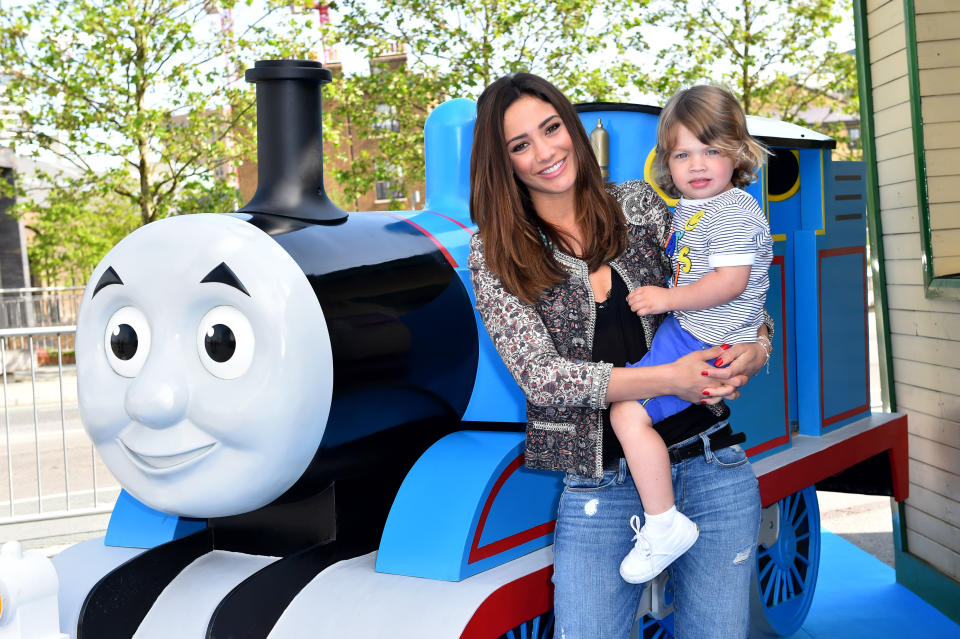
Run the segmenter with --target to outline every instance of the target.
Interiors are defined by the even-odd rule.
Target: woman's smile
[[[551,178],[551,179],[559,175],[560,171],[565,165],[566,160],[564,159],[548,167],[539,173],[542,177]]]

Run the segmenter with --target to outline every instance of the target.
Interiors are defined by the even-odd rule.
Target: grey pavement
[[[861,495],[818,491],[817,495],[820,509],[821,527],[847,540],[891,567],[894,567],[893,518],[892,501],[890,497]]]
[[[43,366],[36,369],[32,380],[30,370],[18,370],[12,374],[8,372],[6,387],[0,385],[0,403],[9,399],[8,406],[32,407],[34,403],[34,395],[36,395],[38,406],[59,406],[61,394],[61,384],[58,374],[58,366]],[[64,405],[76,407],[77,401],[76,368],[75,364],[63,365],[62,390]]]

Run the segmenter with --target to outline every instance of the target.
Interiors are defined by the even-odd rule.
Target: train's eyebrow
[[[123,283],[120,277],[112,267],[108,267],[99,280],[91,296],[91,299],[103,288],[110,285],[117,284],[123,285]]]
[[[208,283],[212,282],[225,284],[233,287],[245,294],[249,297],[250,295],[234,273],[224,262],[222,262],[209,272],[201,281],[201,283]]]

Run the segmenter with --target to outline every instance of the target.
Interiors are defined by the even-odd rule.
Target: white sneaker
[[[679,511],[676,516],[670,533],[662,537],[650,538],[645,534],[646,528],[640,529],[640,516],[634,515],[629,523],[635,532],[635,545],[621,562],[619,573],[626,582],[637,584],[650,581],[691,547],[699,537],[699,530],[696,524]]]

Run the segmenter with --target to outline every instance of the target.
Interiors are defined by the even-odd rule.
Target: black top
[[[626,301],[627,287],[615,269],[611,269],[611,289],[606,300],[596,304],[596,320],[593,349],[593,360],[608,362],[617,367],[639,361],[647,351],[644,328],[639,316],[631,311]],[[668,446],[692,437],[729,416],[729,410],[724,404],[722,414],[718,416],[704,405],[697,404],[654,425],[656,429]],[[608,408],[603,413],[603,457],[607,467],[624,455],[622,449],[610,425]]]

